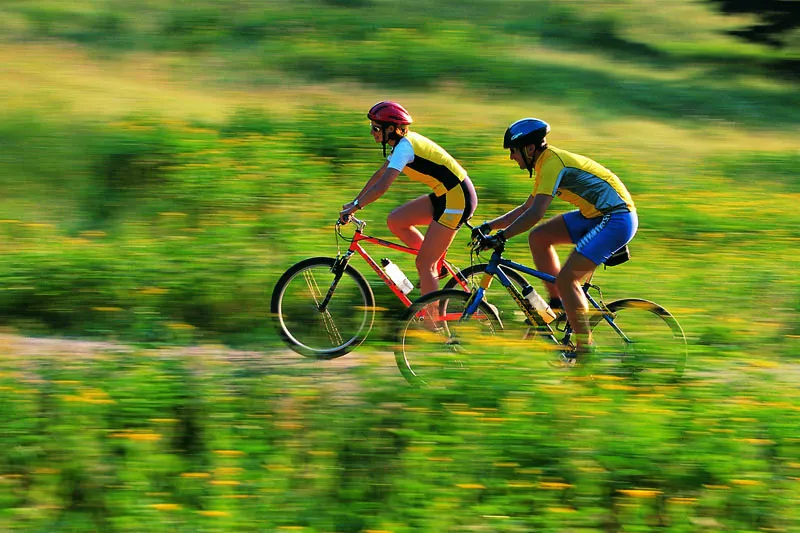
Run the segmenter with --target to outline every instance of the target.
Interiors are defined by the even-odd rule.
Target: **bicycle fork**
[[[334,292],[348,263],[351,252],[348,252],[345,256],[336,258],[330,270],[335,275],[328,290],[321,302],[319,300],[320,291],[315,279],[310,279],[310,276],[306,275],[306,281],[319,312],[323,313],[327,311],[327,307],[332,298]]]
[[[323,322],[324,327],[333,346],[341,345],[343,341],[341,334],[328,310],[328,306],[331,300],[346,267],[353,252],[349,251],[343,256],[337,257],[330,270],[334,275],[333,279],[324,297],[320,300],[321,291],[315,279],[309,272],[304,272],[304,277],[315,304]]]

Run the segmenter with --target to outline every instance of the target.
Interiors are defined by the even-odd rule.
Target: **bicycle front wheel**
[[[366,280],[356,269],[349,265],[342,269],[333,258],[315,257],[299,262],[288,269],[277,282],[272,294],[271,311],[277,331],[290,348],[303,356],[320,359],[332,359],[346,354],[362,343],[372,326],[374,318],[374,295]]]
[[[600,316],[595,316],[592,320],[593,335],[597,349],[590,362],[593,372],[598,376],[632,377],[645,382],[658,383],[666,383],[680,378],[684,370],[687,357],[687,347],[684,332],[676,319],[664,308],[657,304],[647,300],[630,298],[613,301],[606,306],[613,315],[613,326]]]
[[[503,328],[495,310],[483,301],[472,316],[464,318],[463,315],[472,294],[461,290],[441,290],[427,294],[413,303],[398,328],[395,351],[396,364],[407,381],[416,386],[427,386],[446,387],[455,380],[463,379],[465,374],[480,364],[486,364],[489,350],[488,338]]]

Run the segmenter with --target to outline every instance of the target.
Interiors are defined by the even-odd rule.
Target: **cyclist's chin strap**
[[[544,141],[538,146],[534,146],[534,151],[530,158],[527,155],[527,150],[523,146],[521,150],[523,159],[527,168],[529,172],[529,176],[531,179],[535,162],[537,158],[537,151],[539,151],[540,155],[546,150],[547,146],[546,140]]]
[[[536,148],[534,148],[534,154],[530,158],[528,157],[526,147],[522,147],[521,152],[522,157],[526,167],[529,172],[529,178],[532,178],[533,169],[534,165],[534,160],[536,152]]]
[[[383,153],[384,159],[386,156],[386,147],[390,139],[396,143],[404,137],[396,132],[396,125],[395,130],[390,133],[387,133],[388,126],[384,126],[382,129],[382,143]]]

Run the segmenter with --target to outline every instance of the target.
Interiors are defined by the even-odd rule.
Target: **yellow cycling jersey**
[[[466,170],[447,152],[437,144],[429,139],[414,132],[408,132],[405,137],[411,144],[414,154],[414,159],[406,165],[403,171],[411,180],[423,183],[431,188],[435,196],[442,196],[452,189],[458,186],[467,176]]]
[[[534,168],[535,183],[532,195],[545,194],[558,197],[576,206],[585,217],[592,218],[619,211],[635,211],[634,203],[628,191],[620,179],[612,172],[598,163],[586,157],[565,151],[549,145],[536,162]]]

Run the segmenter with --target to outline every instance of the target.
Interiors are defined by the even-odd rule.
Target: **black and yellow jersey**
[[[620,179],[612,172],[598,163],[586,157],[568,152],[549,145],[536,162],[534,168],[535,183],[532,195],[545,194],[558,197],[576,206],[585,217],[592,218],[619,211],[635,211],[634,203],[628,191]]]
[[[466,170],[446,151],[433,141],[415,132],[409,132],[397,144],[389,157],[389,168],[394,168],[401,171],[408,176],[411,180],[423,183],[431,188],[436,197],[442,196],[457,186],[468,176]],[[409,153],[409,147],[413,153]]]

